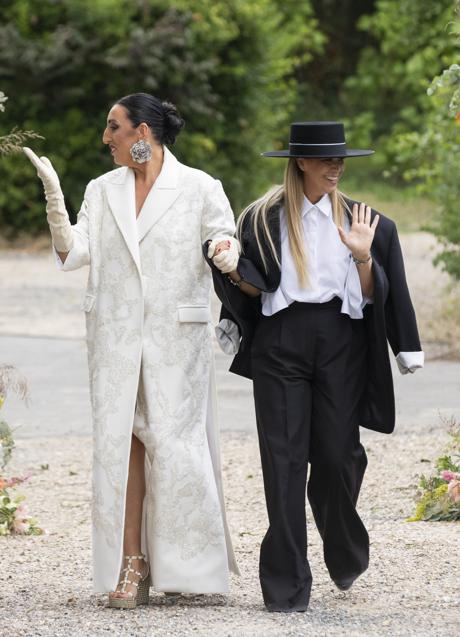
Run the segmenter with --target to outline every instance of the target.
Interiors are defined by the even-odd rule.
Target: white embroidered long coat
[[[227,592],[229,568],[238,573],[225,518],[216,416],[210,304],[211,274],[201,252],[204,240],[234,235],[233,213],[219,181],[202,172],[183,165],[165,148],[162,169],[136,220],[134,172],[124,166],[89,182],[74,231],[74,245],[61,269],[72,270],[86,264],[91,265],[85,302],[90,383],[94,432],[93,499],[93,576],[95,592],[108,592],[117,586],[122,557],[126,486],[132,431],[146,447],[146,497],[144,503],[142,543],[150,563],[155,590],[200,593]]]

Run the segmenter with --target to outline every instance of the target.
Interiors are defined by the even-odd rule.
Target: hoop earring
[[[132,158],[135,162],[140,164],[144,163],[148,161],[152,158],[152,147],[148,141],[141,139],[132,145],[130,149],[130,153]]]

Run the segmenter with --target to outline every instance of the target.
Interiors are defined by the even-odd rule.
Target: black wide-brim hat
[[[278,151],[269,151],[261,154],[266,157],[297,158],[321,158],[354,157],[370,155],[374,153],[374,150],[356,149],[348,149],[346,144],[344,126],[341,122],[321,121],[314,121],[312,122],[296,122],[291,124],[290,134],[289,149]]]

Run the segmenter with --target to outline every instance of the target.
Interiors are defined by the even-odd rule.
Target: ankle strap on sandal
[[[142,579],[143,577],[141,572],[134,569],[132,565],[132,561],[136,559],[145,560],[145,556],[143,555],[125,555],[124,559],[128,560],[127,566],[120,571],[123,576],[123,580],[118,583],[121,585],[121,592],[124,593],[126,592],[126,587],[128,584],[136,587],[137,589],[139,586],[139,582],[134,581],[130,579],[130,572]],[[144,576],[144,580],[148,576],[149,572],[149,567],[147,570],[147,575]],[[133,595],[131,592],[130,594],[132,597]]]

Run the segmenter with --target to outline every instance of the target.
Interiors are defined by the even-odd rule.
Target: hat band
[[[342,143],[323,143],[319,144],[309,143],[311,144],[296,143],[288,144],[291,146],[295,145],[300,146],[336,146],[340,145],[342,146],[347,144],[344,142],[340,142]]]
[[[304,156],[306,153],[310,156],[323,156],[325,155],[331,157],[337,156],[338,151],[341,155],[345,151],[346,153],[346,142],[340,143],[307,144],[299,143],[289,143],[289,149],[292,154],[300,156]]]

